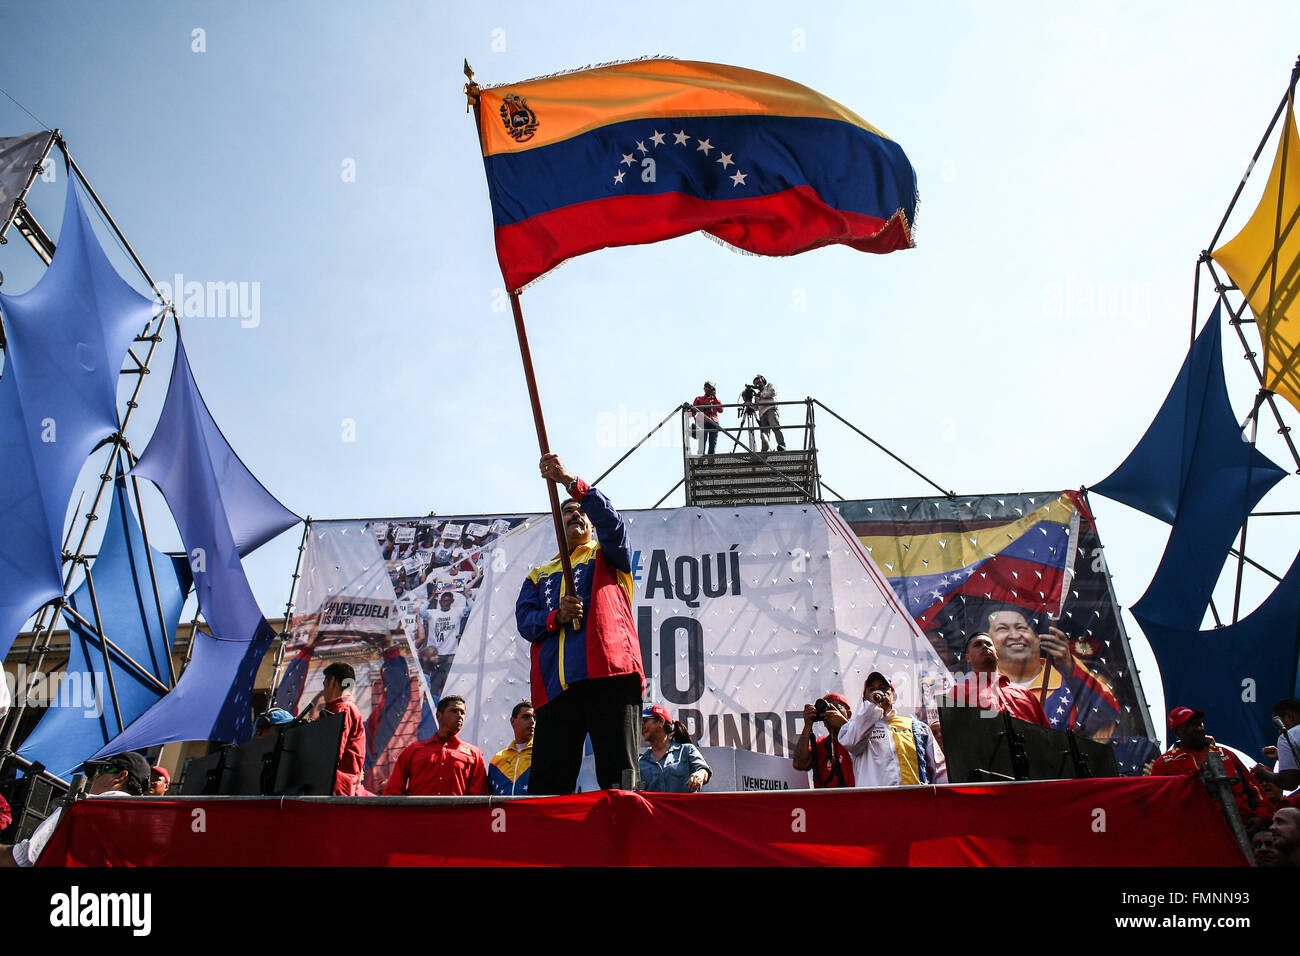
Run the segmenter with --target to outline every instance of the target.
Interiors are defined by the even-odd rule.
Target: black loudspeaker
[[[1012,717],[974,707],[940,707],[939,712],[949,779],[953,783],[980,783],[1001,780],[1051,780],[1119,776],[1114,753],[1109,746]]]
[[[227,747],[216,753],[186,761],[178,791],[183,796],[214,795],[331,795],[333,791],[344,725],[343,715],[322,714],[320,718],[308,723],[288,725],[274,733],[238,746]]]
[[[60,804],[68,789],[60,786],[41,774],[43,766],[35,763],[30,771],[15,780],[7,798],[10,803],[13,819],[4,842],[14,844],[30,837],[32,833]]]
[[[293,796],[316,795],[333,795],[345,721],[341,714],[325,714],[318,720],[291,728],[282,735],[284,743],[274,775],[273,793]]]

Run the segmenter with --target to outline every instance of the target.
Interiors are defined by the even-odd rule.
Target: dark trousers
[[[556,795],[574,793],[583,758],[585,737],[591,735],[598,785],[604,789],[635,789],[640,735],[641,677],[637,673],[575,682],[554,699],[537,709],[529,787],[529,795]]]
[[[761,451],[769,451],[769,433],[774,431],[776,443],[778,450],[785,450],[784,436],[779,424],[779,410],[775,407],[771,407],[762,412],[759,418],[761,437]]]
[[[717,422],[705,417],[703,424],[703,432],[702,453],[710,455],[715,454],[720,426]]]

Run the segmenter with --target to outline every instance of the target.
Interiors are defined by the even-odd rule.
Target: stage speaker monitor
[[[293,796],[317,795],[328,796],[333,793],[344,727],[344,715],[325,713],[316,720],[290,727],[282,732],[283,743],[279,757],[273,788],[274,794]]]
[[[1003,715],[973,707],[940,707],[939,711],[949,778],[952,783],[980,783],[1016,777],[1010,743],[1006,738],[1007,722]],[[1072,757],[1067,733],[1010,717],[1011,727],[1023,737],[1029,780],[1073,779],[1082,775],[1079,762]],[[1078,753],[1085,757],[1090,774],[1095,777],[1118,776],[1114,754],[1109,746],[1075,736]]]
[[[278,736],[271,735],[236,746],[229,746],[202,757],[188,760],[183,771],[179,791],[182,796],[217,795],[269,795],[273,784]]]
[[[222,747],[217,751],[201,757],[188,758],[183,767],[178,789],[180,796],[222,795],[230,793],[229,787],[230,775],[228,771],[229,754],[233,747]]]
[[[32,768],[37,772],[28,772],[16,780],[9,798],[13,819],[8,840],[11,844],[29,838],[34,831],[57,807],[67,792],[67,787],[61,787],[39,772],[44,768],[38,764]]]
[[[289,730],[253,739],[230,750],[230,761],[228,765],[230,772],[229,789],[221,791],[233,795],[271,795],[277,792],[273,788],[276,763],[279,758],[279,746],[282,735]]]

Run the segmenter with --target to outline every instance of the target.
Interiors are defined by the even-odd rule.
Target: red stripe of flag
[[[880,253],[910,248],[906,227],[900,215],[887,220],[828,207],[810,187],[800,186],[764,196],[732,200],[707,200],[676,193],[637,196],[622,196],[565,206],[495,230],[500,263],[510,263],[506,281],[510,288],[518,290],[554,267],[558,261],[608,247],[652,242],[703,230],[743,250],[761,255],[790,256],[825,244],[842,243],[860,251]]]
[[[1055,613],[1059,606],[1062,585],[1064,577],[1063,569],[1000,555],[987,560],[979,570],[939,599],[915,620],[924,628],[933,623],[939,612],[957,594],[1010,603],[1037,612]]]

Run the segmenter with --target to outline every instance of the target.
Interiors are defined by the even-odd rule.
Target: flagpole
[[[518,341],[541,455],[548,455],[550,451],[529,347],[518,294],[513,291],[509,293]],[[560,505],[555,483],[548,479],[544,479],[548,492],[567,594],[576,594],[567,540],[560,514]],[[581,627],[580,619],[576,619],[573,626]]]
[[[541,456],[550,455],[550,450],[518,292],[510,289],[509,297]],[[564,580],[565,594],[576,594],[566,535],[561,518],[559,497],[554,482],[544,478],[548,493]],[[466,59],[463,69],[467,80],[464,90],[474,115],[476,130],[482,150],[483,142],[479,92],[472,70]],[[576,618],[571,625],[575,628],[581,628],[581,618]]]

